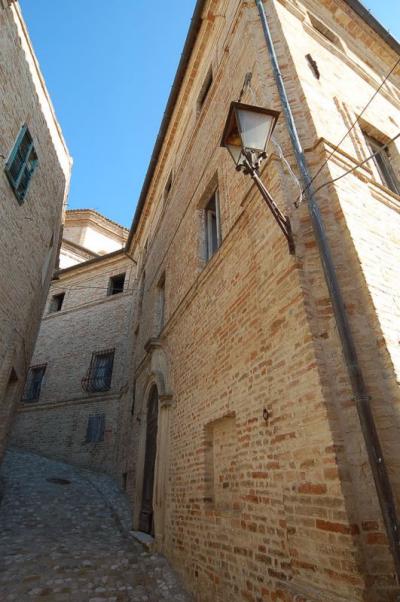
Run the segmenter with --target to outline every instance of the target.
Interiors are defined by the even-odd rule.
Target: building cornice
[[[135,262],[126,252],[125,249],[117,249],[119,250],[101,256],[97,256],[93,258],[88,260],[60,270],[56,271],[53,280],[61,280],[64,276],[68,277],[91,269],[100,265],[104,263],[112,263],[113,261],[125,258]]]
[[[390,34],[383,26],[368,10],[359,0],[344,0],[349,6],[360,18],[366,22],[368,26],[378,34],[388,45],[393,50],[398,54],[400,54],[400,45],[399,41]]]
[[[72,241],[65,238],[63,238],[62,241],[62,247],[61,245],[62,250],[65,249],[76,251],[81,254],[87,255],[89,259],[102,256],[97,253],[86,248]]]
[[[79,209],[70,209],[66,211],[66,228],[69,224],[73,224],[77,222],[89,222],[98,227],[114,234],[120,238],[122,238],[125,242],[129,234],[129,230],[118,223],[108,218],[94,209],[85,208]]]

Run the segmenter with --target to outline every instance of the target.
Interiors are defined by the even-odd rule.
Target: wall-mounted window
[[[19,203],[22,204],[24,200],[33,174],[37,166],[38,160],[31,135],[26,125],[21,128],[13,148],[5,165],[5,171],[10,184]]]
[[[45,372],[46,368],[46,364],[39,365],[30,367],[28,374],[23,397],[23,402],[35,402],[39,400],[43,379]]]
[[[326,39],[337,47],[343,50],[343,46],[339,37],[329,28],[321,21],[312,14],[308,13],[311,25],[317,31]]]
[[[98,415],[89,416],[87,426],[86,435],[85,439],[86,443],[96,443],[104,441],[105,423],[105,414],[96,414]]]
[[[54,313],[60,311],[61,311],[65,296],[64,292],[60,293],[52,296],[49,307],[49,313]]]
[[[109,279],[108,291],[107,294],[110,295],[114,295],[120,293],[122,293],[124,289],[125,277],[125,273],[114,276]]]
[[[204,213],[205,243],[206,259],[208,260],[212,257],[219,247],[221,243],[220,230],[219,209],[218,192],[215,191],[205,207]]]
[[[382,184],[395,193],[400,195],[400,184],[394,172],[388,148],[374,137],[363,131],[363,132],[370,154],[376,153],[371,160],[375,167],[378,176]]]
[[[114,357],[114,348],[93,353],[88,373],[82,380],[82,388],[88,392],[103,392],[108,391],[111,387]]]
[[[164,190],[164,194],[163,199],[164,197],[164,202],[167,200],[171,190],[173,181],[173,175],[172,170],[171,172],[166,183]]]
[[[197,113],[199,114],[204,104],[209,92],[213,82],[213,76],[212,69],[210,68],[204,81],[199,94],[197,101]]]
[[[163,273],[157,285],[156,314],[156,326],[157,336],[161,332],[164,326],[165,322],[165,273]]]
[[[137,319],[140,320],[142,312],[143,302],[145,288],[145,284],[146,274],[144,270],[141,276],[138,293],[137,315]]]
[[[133,383],[132,394],[131,411],[131,415],[133,416],[135,411],[135,407],[136,389],[136,381],[135,379]]]

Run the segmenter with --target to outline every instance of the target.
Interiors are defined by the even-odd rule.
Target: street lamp
[[[271,196],[260,178],[259,169],[261,163],[267,156],[266,149],[280,113],[276,111],[232,101],[222,137],[221,146],[228,150],[235,164],[237,170],[250,175],[254,181],[282,231],[287,239],[290,253],[294,254],[294,243],[289,218],[282,213]]]

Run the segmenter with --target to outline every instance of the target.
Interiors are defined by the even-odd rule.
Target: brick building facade
[[[116,474],[117,441],[119,429],[119,407],[121,398],[127,389],[127,347],[135,263],[125,255],[124,247],[128,231],[94,211],[89,210],[67,211],[60,257],[60,269],[51,285],[24,394],[19,405],[11,442],[18,447],[89,468]]]
[[[394,601],[399,591],[351,381],[338,330],[337,313],[328,289],[306,194],[298,203],[303,186],[271,62],[259,2],[228,0],[199,0],[134,219],[127,250],[138,261],[136,307],[130,333],[134,341],[134,365],[130,373],[134,410],[126,404],[120,453],[120,473],[127,475],[127,488],[132,498],[134,528],[154,533],[156,544],[182,573],[198,600],[294,601]],[[394,496],[399,503],[399,395],[397,382],[400,365],[398,349],[399,299],[399,145],[397,140],[385,146],[398,133],[400,121],[399,67],[380,85],[399,58],[399,45],[355,0],[268,0],[264,6],[298,134],[311,175],[324,165],[315,188],[353,169],[347,176],[317,191],[316,196],[368,395],[356,400],[371,406]],[[241,101],[282,112],[260,175],[282,210],[290,216],[297,251],[290,256],[285,239],[250,178],[238,172],[220,142],[230,103],[241,95]],[[378,159],[361,164],[374,149],[378,149]],[[368,101],[379,87],[379,92],[365,111]],[[349,135],[339,142],[360,114]]]
[[[78,229],[97,217],[70,213],[77,230],[64,241],[62,261],[70,263],[53,282],[48,303],[57,308],[64,291],[61,309],[45,313],[34,362],[47,365],[39,402],[21,407],[14,438],[16,444],[116,475],[132,499],[134,528],[154,534],[156,547],[167,555],[200,602],[233,600],[287,602],[395,602],[399,592],[374,470],[359,415],[370,407],[383,452],[375,460],[386,467],[397,508],[399,504],[399,286],[399,138],[400,114],[399,45],[356,0],[198,0],[187,40],[124,252],[86,246],[89,239],[100,243],[99,233],[92,239]],[[230,103],[237,100],[281,112],[260,177],[291,222],[296,252],[290,255],[287,243],[250,177],[238,172],[220,142]],[[80,390],[93,378],[93,353],[115,348],[115,371],[109,393]],[[314,184],[317,207],[312,204],[301,177],[299,146],[312,175],[322,168]],[[354,368],[344,341],[351,336],[365,384],[365,395],[355,391]],[[110,277],[126,272],[127,288],[114,299],[108,296]],[[282,105],[281,81],[285,86],[298,137],[289,129],[290,113]],[[283,79],[273,68],[264,11]],[[332,294],[331,267],[336,273],[344,303]],[[328,270],[323,246],[331,248],[332,264]],[[350,333],[344,333],[338,315],[345,314]],[[104,442],[86,440],[103,432]],[[321,213],[321,233],[314,226]],[[107,424],[111,424],[110,441],[106,440]],[[101,250],[113,251],[99,258]]]
[[[1,172],[0,177],[0,276],[2,284],[0,292],[0,460],[10,431],[17,401],[21,394],[32,354],[57,254],[60,227],[63,217],[63,208],[67,198],[72,163],[59,126],[22,17],[18,3],[1,0],[0,5],[0,147]]]

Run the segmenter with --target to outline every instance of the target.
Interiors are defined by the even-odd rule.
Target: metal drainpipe
[[[370,400],[362,372],[358,361],[356,349],[345,308],[344,303],[319,207],[316,201],[310,175],[286,92],[282,75],[279,66],[264,7],[262,0],[255,0],[259,13],[272,65],[274,75],[287,124],[296,159],[306,190],[307,203],[318,247],[340,337],[343,353],[351,383],[377,493],[393,559],[398,582],[400,582],[400,553],[399,526],[393,492],[384,460],[382,450],[370,405]]]

